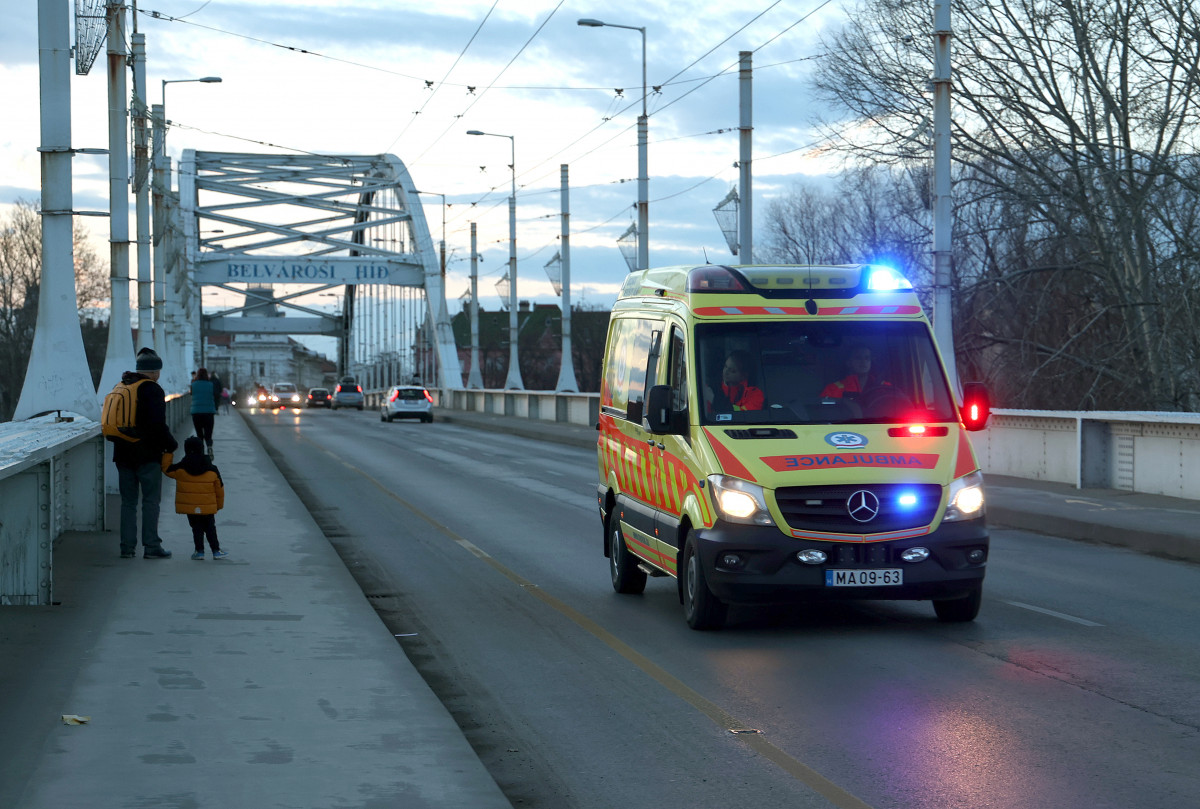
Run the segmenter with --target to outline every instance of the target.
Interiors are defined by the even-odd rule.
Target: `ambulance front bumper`
[[[845,542],[790,538],[775,527],[737,525],[720,521],[712,528],[696,530],[697,548],[709,587],[717,598],[728,603],[785,603],[798,601],[856,599],[893,600],[951,599],[965,596],[981,585],[985,574],[989,542],[985,518],[976,520],[944,523],[931,533],[912,538],[875,542]],[[815,564],[802,562],[799,553],[815,549],[826,554],[826,561]],[[922,548],[928,553],[920,561],[906,561],[904,553]],[[908,558],[923,556],[919,549]]]

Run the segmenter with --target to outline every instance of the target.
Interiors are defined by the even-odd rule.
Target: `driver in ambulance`
[[[753,359],[746,350],[733,350],[728,356],[722,370],[722,384],[719,392],[715,393],[706,386],[705,393],[706,406],[711,413],[715,409],[719,410],[746,411],[764,409],[765,399],[763,391],[750,383],[749,370],[753,365]]]
[[[857,344],[851,348],[847,360],[847,365],[851,373],[842,379],[831,383],[824,388],[821,398],[857,398],[860,394],[883,387],[891,387],[891,384],[876,374],[871,373],[872,358],[870,349],[866,345]]]

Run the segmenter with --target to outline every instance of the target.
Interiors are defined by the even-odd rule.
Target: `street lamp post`
[[[445,239],[446,229],[446,195],[443,193],[423,191],[418,190],[414,193],[421,195],[439,196],[441,199],[441,236],[439,248],[440,258],[440,267],[441,275],[445,278],[446,266],[446,243]]]
[[[154,345],[161,356],[169,357],[164,374],[164,387],[170,391],[178,390],[182,384],[180,374],[194,361],[194,357],[185,357],[181,352],[186,351],[184,342],[167,340],[168,322],[166,310],[167,287],[165,280],[168,271],[164,238],[169,230],[165,227],[166,215],[166,198],[170,188],[170,161],[167,156],[165,142],[167,127],[165,108],[166,86],[171,83],[197,82],[204,83],[221,83],[221,77],[209,77],[175,80],[162,80],[162,104],[153,106],[151,118],[156,121],[151,162],[153,174],[152,190],[155,226],[152,237],[154,277]],[[176,293],[173,297],[171,321],[184,316],[177,306],[179,298]],[[175,355],[168,353],[168,342],[174,347]]]
[[[648,131],[646,63],[646,28],[604,22],[596,19],[585,18],[577,20],[577,25],[587,27],[613,27],[640,32],[642,40],[642,110],[638,120],[638,224],[637,269],[644,270],[649,268],[648,208]]]
[[[468,130],[467,135],[504,137],[510,139],[512,183],[509,201],[509,220],[510,242],[509,269],[509,323],[510,357],[505,389],[524,390],[518,359],[518,306],[517,283],[516,232],[515,142],[515,136],[484,132],[477,130]]]
[[[221,83],[223,78],[215,76],[209,76],[200,78],[176,80],[162,80],[162,98],[161,105],[163,110],[164,120],[165,127],[165,95],[167,85],[171,83],[185,83],[189,82],[210,83]]]

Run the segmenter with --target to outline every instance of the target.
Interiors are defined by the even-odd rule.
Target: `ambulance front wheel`
[[[980,609],[982,596],[982,586],[972,589],[968,596],[955,599],[941,599],[933,601],[934,610],[938,619],[943,622],[970,622],[976,618]]]
[[[624,594],[639,594],[644,592],[647,581],[647,574],[639,568],[636,557],[626,547],[620,526],[619,517],[615,513],[610,516],[608,530],[610,573],[613,587],[616,592]]]
[[[701,560],[697,551],[694,535],[690,530],[685,544],[683,556],[684,577],[682,583],[684,611],[688,625],[694,630],[704,630],[718,628],[724,623],[727,612],[727,605],[715,597],[709,588],[705,577]]]

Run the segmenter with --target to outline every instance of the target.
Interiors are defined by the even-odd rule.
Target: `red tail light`
[[[890,437],[943,437],[947,436],[949,431],[947,427],[918,424],[912,424],[906,426],[889,428],[887,432]]]
[[[399,394],[398,389],[394,389],[389,397],[389,401],[394,402],[398,398]]]
[[[433,401],[432,397],[430,394],[427,390],[422,391],[427,401],[429,401],[432,405]]]
[[[985,428],[989,417],[991,408],[989,395],[985,386],[979,383],[966,383],[963,387],[963,404],[960,415],[964,428],[971,431],[977,431]]]
[[[356,388],[357,392],[362,393],[362,389],[361,385],[356,385]]]

